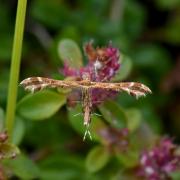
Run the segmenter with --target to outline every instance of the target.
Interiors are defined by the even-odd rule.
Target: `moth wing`
[[[36,91],[39,91],[46,88],[59,88],[57,87],[62,88],[77,88],[79,87],[79,83],[75,81],[68,81],[56,80],[48,78],[40,77],[30,77],[26,79],[21,82],[20,85],[22,85],[25,89],[26,90],[31,91],[32,93]]]
[[[145,85],[140,83],[134,82],[123,82],[119,83],[95,83],[93,84],[93,88],[98,88],[107,90],[111,90],[121,92],[126,92],[130,95],[135,96],[137,98],[141,97],[142,96],[146,96],[146,94],[151,93],[152,93],[150,89]]]

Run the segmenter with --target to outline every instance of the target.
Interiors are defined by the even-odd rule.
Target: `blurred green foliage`
[[[59,79],[64,79],[60,71],[66,58],[73,67],[81,67],[87,60],[83,53],[83,44],[91,40],[98,46],[106,46],[111,40],[113,45],[119,48],[122,53],[120,71],[112,81],[132,80],[144,83],[152,89],[153,94],[145,98],[137,100],[123,93],[114,100],[105,102],[96,111],[102,114],[101,118],[93,115],[91,129],[93,141],[82,141],[84,132],[83,117],[74,115],[82,111],[79,105],[71,109],[66,106],[67,92],[45,90],[32,95],[27,94],[23,89],[19,88],[19,92],[16,117],[16,122],[13,135],[13,143],[20,146],[22,153],[14,160],[3,160],[3,168],[13,172],[12,177],[17,177],[21,179],[41,179],[45,180],[74,179],[92,180],[101,179],[121,179],[127,176],[126,171],[137,164],[137,159],[142,148],[152,145],[153,139],[159,136],[170,134],[179,142],[180,138],[180,116],[179,85],[180,71],[177,67],[180,60],[178,49],[180,41],[180,30],[179,1],[153,0],[154,1],[126,0],[99,1],[95,0],[77,1],[51,0],[35,0],[29,2],[26,22],[20,80],[30,76],[49,76]],[[10,61],[14,27],[16,2],[9,0],[0,2],[0,86],[0,129],[3,129],[4,114],[6,103]],[[111,151],[100,134],[100,130],[109,126],[117,129],[125,127],[130,129],[130,149],[125,153],[117,150]],[[179,174],[173,174],[174,179],[178,179]],[[131,173],[128,174],[130,180]]]

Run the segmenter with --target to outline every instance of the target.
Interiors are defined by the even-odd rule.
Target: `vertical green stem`
[[[10,76],[8,92],[7,106],[6,121],[6,128],[8,132],[9,136],[11,136],[13,128],[15,116],[16,102],[17,96],[17,92],[19,75],[21,58],[22,45],[24,28],[25,18],[26,10],[27,0],[18,0],[17,11],[16,20],[14,37],[13,46],[11,63]]]

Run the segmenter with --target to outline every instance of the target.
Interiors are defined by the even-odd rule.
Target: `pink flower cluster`
[[[173,144],[172,140],[169,138],[163,138],[157,145],[149,151],[145,151],[144,154],[143,152],[140,158],[140,168],[139,175],[143,176],[144,177],[148,180],[162,180],[169,179],[169,173],[173,172],[177,170],[180,170],[180,155],[177,155],[176,152],[177,146]]]
[[[79,68],[81,69],[76,69],[72,67],[71,68],[69,64],[64,64],[63,73],[66,77],[67,76],[75,77],[76,80],[82,80],[83,78],[83,74],[88,73],[90,78],[91,78],[91,81],[99,82],[103,82],[111,80],[115,75],[119,69],[120,68],[119,57],[120,56],[119,52],[117,48],[112,47],[112,45],[109,45],[106,47],[99,48],[99,47],[95,49],[92,45],[92,43],[89,43],[84,46],[84,50],[86,55],[88,59],[88,63],[86,66]],[[109,97],[113,97],[116,93],[111,91],[105,91],[98,89],[93,89],[92,92],[92,102],[93,104],[97,104],[102,101],[103,101]]]

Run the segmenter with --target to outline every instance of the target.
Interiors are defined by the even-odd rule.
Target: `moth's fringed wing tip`
[[[146,94],[152,94],[152,93],[151,89],[146,86],[147,87],[146,92],[147,90]]]
[[[141,90],[142,96],[146,96],[148,94],[152,94],[152,92],[150,88],[149,87],[145,85],[140,83],[139,87],[140,89],[139,88],[140,92]]]
[[[20,82],[19,85],[19,86],[24,88],[26,91],[26,82],[24,80]]]
[[[23,80],[20,82],[21,87],[22,86],[25,86],[32,78],[27,78]]]
[[[22,86],[25,90],[26,91],[32,92],[33,91],[34,93],[34,88],[32,86],[28,85],[28,84],[30,80],[30,78],[27,78],[25,79],[19,83],[19,86]]]
[[[146,92],[150,94],[152,94],[152,93],[151,89],[147,86],[144,85],[146,89]]]
[[[19,84],[20,86],[24,86],[25,83],[24,82],[26,80],[21,81]]]
[[[149,94],[152,94],[152,92],[150,88],[148,88],[149,90]]]

